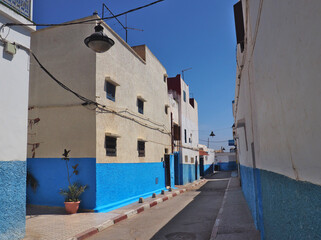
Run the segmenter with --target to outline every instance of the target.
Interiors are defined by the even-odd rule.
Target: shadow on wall
[[[60,189],[68,188],[67,174],[65,162],[60,158],[29,158],[27,161],[27,168],[32,170],[33,175],[38,181],[39,185],[36,192],[29,186],[27,189],[27,204],[50,206],[55,206],[64,207],[64,197],[59,194]],[[79,175],[74,175],[72,181],[80,183],[82,185],[89,185],[85,192],[81,196],[81,201],[80,208],[85,209],[94,209],[96,200],[96,158],[70,158],[70,165],[79,164],[78,171],[79,169]]]

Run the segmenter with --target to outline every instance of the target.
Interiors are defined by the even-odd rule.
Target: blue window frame
[[[106,93],[106,95],[107,99],[111,100],[115,102],[115,95],[116,87],[115,85],[111,83],[106,81],[105,87]]]
[[[137,99],[137,102],[138,112],[142,114],[144,113],[144,103],[141,99]]]

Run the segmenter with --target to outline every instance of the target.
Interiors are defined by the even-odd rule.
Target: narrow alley
[[[91,240],[108,239],[148,239],[159,240],[164,239],[168,240],[181,239],[187,240],[202,239],[210,239],[212,234],[214,223],[219,213],[222,201],[231,176],[231,172],[221,172],[207,178],[207,182],[203,185],[198,186],[170,201],[165,202],[129,219],[111,227],[97,234],[90,238]],[[246,236],[241,232],[246,232],[247,239],[260,239],[258,231],[256,231],[249,211],[245,202],[241,208],[234,203],[237,201],[243,201],[233,192],[234,202],[231,198],[230,208],[226,208],[230,215],[227,220],[233,225],[233,211],[238,211],[239,215],[237,220],[241,220],[236,227],[228,228],[222,221],[222,234],[218,233],[215,239],[229,239],[232,234],[235,239],[246,239],[244,238],[235,238],[241,235]],[[230,186],[237,189],[241,192],[236,175],[232,178],[238,186]],[[239,217],[248,217],[249,221],[245,221]]]

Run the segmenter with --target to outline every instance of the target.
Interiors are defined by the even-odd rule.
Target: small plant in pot
[[[79,207],[80,201],[80,195],[84,192],[87,187],[87,185],[83,186],[76,182],[72,183],[71,182],[71,177],[74,175],[78,175],[79,171],[77,170],[78,166],[78,164],[71,166],[73,170],[73,171],[70,175],[69,166],[69,154],[70,150],[68,150],[64,149],[63,157],[62,160],[64,160],[66,164],[68,182],[69,184],[67,189],[60,189],[60,194],[64,196],[65,198],[65,208],[67,213],[72,214],[77,213]]]

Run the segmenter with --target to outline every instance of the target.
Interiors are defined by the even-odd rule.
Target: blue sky
[[[131,13],[127,15],[128,27],[141,29],[145,31],[128,31],[128,44],[133,45],[146,44],[165,67],[170,77],[175,76],[184,69],[192,67],[192,69],[184,73],[185,80],[190,87],[190,91],[198,103],[199,109],[199,127],[200,143],[205,144],[210,132],[214,132],[216,136],[210,139],[210,147],[217,149],[223,146],[228,149],[227,142],[215,142],[232,139],[232,128],[233,120],[231,103],[234,97],[236,66],[235,58],[236,52],[236,41],[234,25],[233,6],[238,0],[165,0],[165,1],[144,9]],[[153,2],[153,0],[111,0],[107,1],[97,0],[34,0],[34,22],[39,23],[59,23],[84,17],[91,15],[96,9],[100,17],[102,14],[102,3],[104,3],[116,14]],[[119,35],[125,38],[124,30],[112,20],[107,22]],[[120,21],[125,25],[125,17],[119,17]]]

